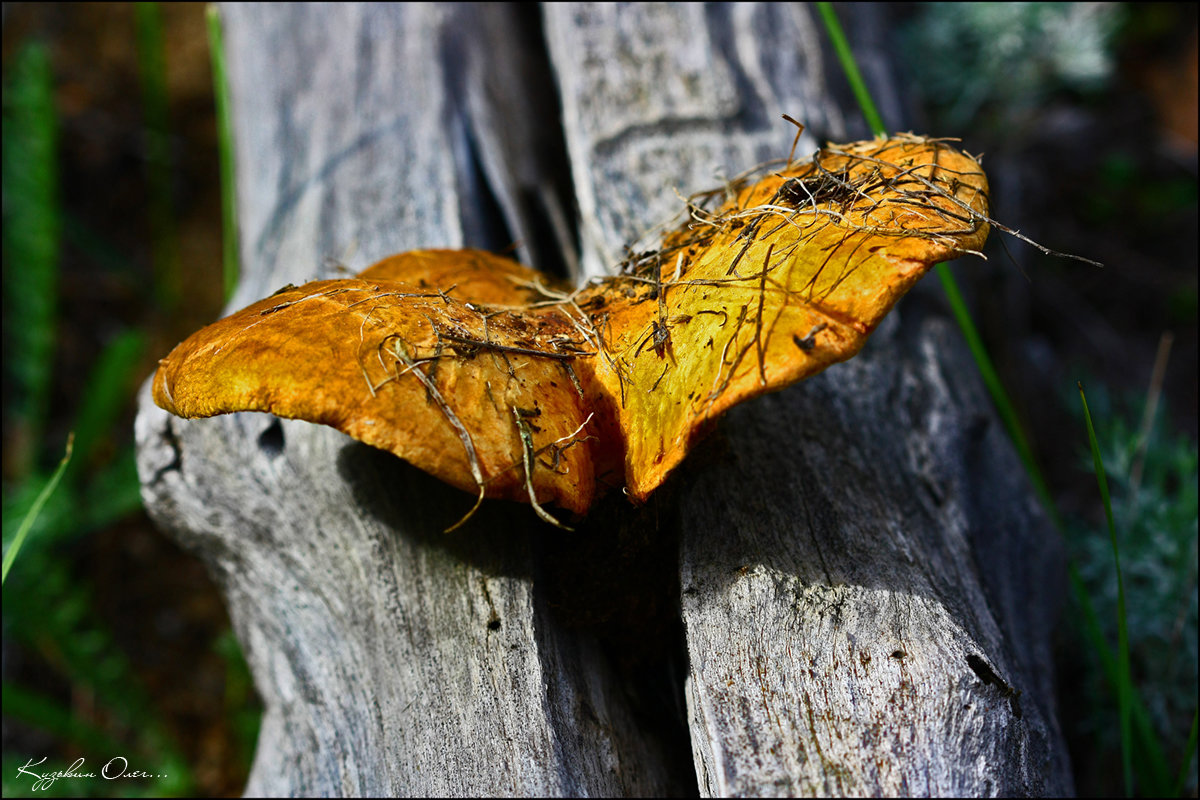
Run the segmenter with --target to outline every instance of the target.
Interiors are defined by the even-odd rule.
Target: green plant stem
[[[818,1],[817,6],[832,44],[870,129],[875,136],[885,136],[887,131],[858,68],[851,49],[831,3]]]
[[[1085,618],[1093,623],[1084,626],[1093,647],[1100,659],[1105,675],[1119,690],[1124,775],[1127,794],[1132,792],[1131,720],[1137,724],[1139,739],[1149,762],[1146,766],[1158,777],[1167,768],[1149,717],[1131,682],[1124,596],[1118,557],[1119,627],[1118,658],[1114,658],[1102,634],[1091,599],[1073,563],[1069,566],[1072,590]],[[971,350],[986,385],[1038,496],[1055,527],[1062,533],[1064,526],[1009,398],[988,356],[952,275],[943,263],[936,267],[953,313]],[[829,37],[870,129],[877,136],[886,135],[886,129],[862,77],[831,3],[821,2],[817,4]],[[1109,518],[1115,557],[1119,554],[1101,465],[1096,473],[1103,486],[1106,513]],[[1088,417],[1089,433],[1092,437],[1094,458],[1099,465],[1099,456],[1094,444],[1094,431]],[[1188,751],[1188,763],[1194,746],[1194,735]]]
[[[1038,496],[1056,528],[1063,531],[1063,526],[1047,484],[1041,473],[1012,403],[994,367],[955,280],[947,264],[938,264],[935,269],[941,282],[953,315],[958,323],[988,391]]]
[[[107,344],[96,359],[88,378],[75,419],[74,429],[76,433],[79,461],[77,468],[71,471],[73,478],[79,467],[87,465],[96,447],[118,426],[121,413],[127,406],[138,376],[138,370],[142,368],[141,357],[145,347],[145,336],[139,330],[125,330]]]
[[[58,121],[54,100],[53,73],[49,53],[45,45],[30,43],[21,48],[5,66],[3,100],[3,312],[6,449],[5,464],[18,479],[34,472],[44,429],[53,374],[57,319],[61,217],[57,161]]]
[[[220,13],[216,6],[209,4],[206,13],[209,43],[212,61],[219,161],[220,169],[223,236],[222,240],[223,260],[224,294],[226,301],[232,296],[240,274],[238,231],[236,214],[235,169],[232,138],[231,106],[225,59]]]
[[[171,313],[181,300],[182,286],[178,240],[173,209],[172,183],[165,56],[161,9],[158,3],[138,3],[134,5],[137,46],[142,92],[146,149],[146,174],[150,199],[147,210],[150,218],[155,268],[155,286],[156,300],[164,311]]]
[[[1131,796],[1133,791],[1131,715],[1132,678],[1131,680],[1126,608],[1118,540],[1111,505],[1111,500],[1103,463],[1083,388],[1082,383],[1078,384],[1096,476],[1109,530],[1117,579],[1118,600],[1118,679],[1117,683],[1123,768],[1126,794]]]
[[[1113,687],[1119,684],[1119,665],[1107,642],[1098,616],[1087,592],[1086,585],[1076,565],[1072,561],[1068,566],[1068,577],[1073,595],[1080,608],[1079,627],[1099,662],[1104,677]],[[1144,765],[1149,782],[1145,787],[1150,795],[1166,792],[1169,785],[1169,769],[1148,711],[1136,691],[1130,697],[1132,726],[1137,735],[1136,740],[1144,751]]]
[[[59,465],[49,480],[38,495],[22,522],[8,550],[4,555],[2,569],[0,576],[0,586],[5,581],[15,559],[36,519],[50,496],[58,485],[70,462],[74,443],[73,431],[68,437],[64,455]]]
[[[1046,482],[1037,465],[1012,403],[999,378],[967,308],[953,275],[945,264],[939,264],[935,267],[953,314],[961,329],[999,414],[1014,444],[1038,495],[1057,528],[1063,529]],[[858,68],[852,52],[831,4],[827,2],[819,2],[818,7],[833,46],[866,120],[875,136],[886,136],[886,129]]]

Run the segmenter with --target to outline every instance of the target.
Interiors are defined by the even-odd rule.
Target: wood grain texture
[[[690,664],[687,698],[701,792],[713,795],[1053,794],[1070,789],[1069,767],[1054,715],[1047,609],[1055,607],[1062,566],[1052,532],[1032,502],[1018,462],[990,410],[969,355],[954,330],[931,310],[926,290],[900,304],[859,357],[776,395],[735,409],[726,419],[712,458],[691,463],[677,479],[683,616]],[[779,108],[832,137],[843,118],[820,77],[830,74],[819,47],[796,47],[821,38],[806,7],[744,5],[711,7],[550,9],[547,27],[564,100],[566,130],[582,209],[596,208],[593,246],[608,256],[630,233],[627,225],[664,182],[695,180],[702,167],[729,171],[783,153],[788,135],[774,121]],[[595,50],[621,50],[634,42],[647,51],[598,71]],[[721,55],[717,68],[705,68],[692,45]],[[846,20],[851,31],[872,31],[869,12]],[[896,97],[896,86],[873,86],[878,96]],[[1004,682],[985,684],[978,671]]]
[[[526,507],[492,503],[459,535],[440,532],[470,508],[472,500],[388,456],[319,426],[244,414],[190,422],[167,416],[144,397],[137,425],[145,502],[160,525],[206,559],[221,585],[267,710],[247,793],[268,795],[661,794],[678,790],[633,719],[593,639],[559,625],[535,590],[533,551],[538,525]],[[450,58],[449,38],[487,34],[493,10],[447,7],[232,7],[223,8],[234,102],[244,277],[231,307],[310,278],[340,276],[331,256],[357,270],[381,255],[431,244],[479,243],[478,167],[468,149],[468,101],[452,90],[462,60]],[[504,48],[496,45],[473,56],[503,59]],[[499,100],[521,109],[521,94]],[[496,139],[495,151],[518,146]],[[510,191],[537,191],[509,181]]]
[[[186,422],[158,410],[143,391],[137,429],[143,495],[158,524],[204,558],[221,584],[267,711],[247,794],[675,794],[698,788],[703,794],[1058,794],[1070,790],[1069,768],[1055,719],[1048,647],[1061,558],[962,346],[928,287],[908,297],[858,358],[802,384],[734,410],[691,462],[641,510],[614,496],[567,538],[519,506],[489,502],[462,532],[441,535],[472,499],[329,429],[249,414]],[[343,275],[328,257],[356,270],[389,253],[430,246],[502,247],[519,238],[524,258],[595,275],[634,237],[678,208],[671,186],[688,193],[787,150],[793,133],[778,117],[788,112],[823,137],[854,138],[863,133],[809,8],[775,3],[708,6],[546,6],[538,19],[506,6],[224,7],[234,105],[244,276],[230,307],[239,307],[290,282]],[[875,10],[858,9],[842,20],[868,59],[875,95],[894,103]],[[580,258],[572,247],[571,203],[577,204]]]

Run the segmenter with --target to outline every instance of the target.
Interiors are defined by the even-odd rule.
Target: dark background
[[[1114,617],[1110,549],[1091,465],[1075,381],[1084,381],[1113,481],[1135,631],[1135,677],[1155,715],[1172,769],[1177,769],[1196,704],[1197,33],[1195,5],[1134,4],[1099,7],[901,6],[889,34],[911,127],[920,134],[962,137],[965,150],[984,154],[997,219],[1051,248],[1104,262],[1105,268],[1049,256],[994,232],[985,262],[962,262],[954,267],[1064,519],[1069,545],[1107,626]],[[133,332],[139,341],[116,380],[124,403],[49,504],[84,508],[98,496],[120,496],[105,481],[118,474],[128,495],[135,390],[174,343],[219,315],[222,304],[220,194],[212,82],[203,4],[164,4],[159,10],[165,57],[165,131],[149,111],[144,45],[135,8],[129,5],[8,5],[4,6],[6,169],[12,68],[31,42],[46,46],[57,122],[57,182],[61,213],[51,380],[39,427],[16,411],[27,398],[8,364],[25,340],[9,327],[10,309],[26,302],[18,265],[5,260],[4,480],[6,549],[16,524],[17,499],[56,465],[106,352]],[[88,732],[59,718],[64,714],[142,757],[151,772],[178,758],[180,784],[163,782],[159,790],[210,795],[239,793],[249,766],[257,710],[220,598],[201,565],[156,531],[144,513],[133,507],[93,526],[81,511],[23,551],[4,589],[4,788],[26,794],[29,782],[14,782],[10,762],[46,755],[64,767],[82,754],[96,767]],[[1070,741],[1079,793],[1122,793],[1115,704],[1067,607],[1061,642],[1063,724]],[[1162,399],[1149,437],[1139,438],[1146,401],[1157,393]],[[1151,378],[1165,336],[1171,343],[1161,383]],[[103,792],[120,788],[84,780],[64,789]],[[168,204],[155,187],[155,165],[166,167]],[[853,6],[838,7],[843,27],[855,25]],[[79,641],[99,641],[92,656],[77,653]],[[10,227],[10,184],[5,176],[5,228]],[[1140,457],[1141,481],[1129,480]]]

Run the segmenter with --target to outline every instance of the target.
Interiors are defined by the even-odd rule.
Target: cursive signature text
[[[33,768],[38,768],[47,761],[46,756],[35,763],[31,757],[23,766],[18,767],[17,777],[25,775],[33,779],[32,791],[48,790],[59,779],[94,779],[98,777],[108,780],[123,779],[149,779],[165,777],[140,770],[130,769],[128,761],[124,756],[117,756],[108,760],[100,769],[99,774],[86,770],[85,759],[81,756],[65,770],[36,772]]]

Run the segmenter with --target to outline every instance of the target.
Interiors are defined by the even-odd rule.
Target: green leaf
[[[16,447],[18,454],[6,453],[6,461],[17,465],[17,474],[27,474],[34,469],[38,446],[42,438],[52,376],[55,343],[58,270],[61,225],[56,151],[57,121],[53,98],[52,72],[47,48],[39,44],[29,44],[16,55],[5,74],[3,101],[3,310],[4,370],[13,387],[11,398],[6,394],[6,425],[11,425],[18,435],[5,445]]]
[[[1112,546],[1118,589],[1118,643],[1117,684],[1122,750],[1122,759],[1126,794],[1132,796],[1133,789],[1132,740],[1131,713],[1132,703],[1132,679],[1130,673],[1130,662],[1126,608],[1119,547],[1106,475],[1084,391],[1081,382],[1078,386],[1083,408],[1096,477],[1104,508]]]
[[[57,487],[71,460],[74,437],[73,432],[68,438],[64,455],[57,469],[41,490],[23,520],[11,544],[4,555],[0,585],[6,580],[10,569],[28,534],[46,502]]]
[[[80,462],[86,464],[97,444],[114,430],[121,415],[130,401],[131,391],[145,346],[145,336],[138,331],[126,330],[104,348],[87,380],[76,416],[75,425]]]
[[[180,249],[174,214],[172,179],[171,137],[168,119],[168,98],[166,86],[166,63],[161,11],[158,3],[134,3],[137,44],[145,124],[146,170],[150,200],[147,207],[150,218],[155,269],[155,295],[161,307],[169,311],[177,307],[181,297]]]
[[[817,5],[828,35],[865,118],[869,128],[875,136],[886,136],[887,130],[862,77],[851,49],[831,3],[820,1]]]
[[[224,293],[226,301],[231,297],[236,286],[240,272],[238,248],[239,243],[236,210],[235,168],[230,99],[226,68],[220,12],[215,4],[210,4],[207,8],[208,33],[212,63],[216,109],[221,189],[223,236],[222,241],[223,257]]]

